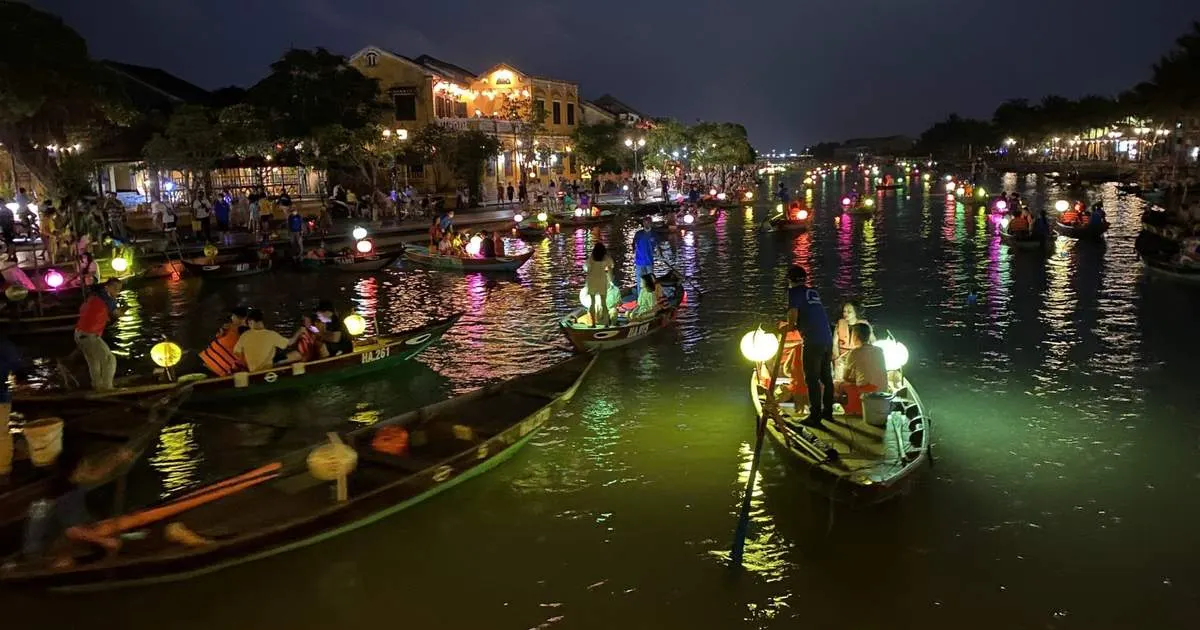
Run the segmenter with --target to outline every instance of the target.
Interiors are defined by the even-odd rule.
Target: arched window
[[[372,51],[373,52],[369,52],[365,55],[367,67],[376,67],[377,63],[378,56],[376,52]]]

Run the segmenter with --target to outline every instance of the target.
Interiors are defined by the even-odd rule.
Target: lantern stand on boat
[[[151,348],[150,353],[152,361],[162,369],[168,381],[174,381],[175,377],[173,371],[174,366],[178,364],[182,357],[182,348],[170,340],[165,340],[156,344]]]

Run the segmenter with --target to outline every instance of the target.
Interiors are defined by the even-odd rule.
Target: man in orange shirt
[[[116,368],[116,359],[102,336],[110,320],[122,316],[125,310],[116,306],[115,298],[122,289],[122,283],[119,279],[111,278],[95,290],[82,306],[79,319],[75,327],[74,338],[88,365],[92,386],[96,390],[108,390],[113,388],[113,380]]]

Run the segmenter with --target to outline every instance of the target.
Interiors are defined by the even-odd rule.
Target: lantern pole
[[[744,547],[748,526],[752,495],[757,475],[766,427],[767,418],[775,406],[775,387],[783,360],[784,348],[787,336],[786,331],[780,334],[779,344],[775,356],[775,361],[768,384],[767,396],[757,423],[756,440],[751,466],[744,494],[738,522],[735,529],[733,543],[730,557],[735,566],[741,566],[744,554]],[[755,380],[758,379],[756,366]]]

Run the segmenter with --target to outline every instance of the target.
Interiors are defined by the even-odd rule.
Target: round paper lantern
[[[765,332],[760,327],[755,330],[745,334],[740,341],[740,350],[744,357],[751,361],[760,363],[768,360],[774,356],[778,349],[779,337],[772,333]]]
[[[179,363],[182,357],[182,351],[181,347],[173,342],[168,341],[164,341],[156,344],[152,347],[150,353],[152,361],[160,367],[167,368],[172,367]]]

